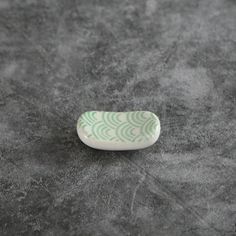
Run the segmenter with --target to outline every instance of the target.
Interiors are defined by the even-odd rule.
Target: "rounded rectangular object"
[[[129,150],[142,149],[152,145],[156,142],[160,134],[160,122],[158,118],[154,113],[147,111],[118,112],[93,111],[89,111],[82,114],[79,118],[77,124],[77,131],[78,135],[82,142],[91,147],[96,149],[107,150]]]

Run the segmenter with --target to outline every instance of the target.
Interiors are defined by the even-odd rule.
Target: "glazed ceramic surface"
[[[159,137],[160,131],[160,122],[158,118],[154,113],[146,111],[124,112],[112,112],[94,111],[90,111],[82,114],[78,120],[77,127],[77,131],[80,138],[85,144],[93,148],[105,150],[129,150],[140,149],[145,148],[155,143]]]

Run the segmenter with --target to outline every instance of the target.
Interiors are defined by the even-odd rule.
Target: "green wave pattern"
[[[125,113],[117,112],[100,112],[92,111],[83,113],[79,120],[78,127],[85,129],[89,136],[101,141],[130,142],[139,142],[147,140],[151,137],[155,135],[156,130],[159,123],[156,117],[153,113],[149,112],[142,111],[132,112],[123,112]]]

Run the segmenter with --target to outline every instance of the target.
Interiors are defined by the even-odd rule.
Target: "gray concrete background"
[[[178,236],[204,235],[208,236],[235,235],[236,212],[235,109],[236,87],[236,0],[51,0],[0,0],[0,235],[84,235],[119,235]],[[149,149],[127,152],[108,152],[94,150],[82,144],[77,137],[75,127],[78,116],[88,110],[126,111],[135,110],[150,110],[160,117],[162,129],[159,141]]]

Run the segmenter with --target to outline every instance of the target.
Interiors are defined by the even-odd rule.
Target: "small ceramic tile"
[[[160,122],[158,118],[154,113],[146,111],[124,112],[112,112],[94,111],[90,111],[82,114],[78,120],[77,127],[77,131],[80,138],[82,142],[91,147],[96,149],[109,150],[132,150],[145,148],[154,144],[157,140],[159,136],[160,132]]]

